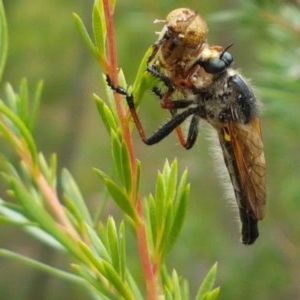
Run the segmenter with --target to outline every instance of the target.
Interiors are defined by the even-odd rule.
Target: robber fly
[[[153,45],[153,51],[148,60],[147,70],[154,76],[161,80],[167,89],[164,93],[159,88],[154,88],[155,94],[160,98],[162,107],[170,110],[173,117],[150,137],[146,137],[145,133],[135,109],[133,96],[121,87],[115,86],[107,76],[107,81],[113,90],[125,96],[135,123],[142,139],[146,144],[151,145],[157,143],[182,124],[186,120],[191,116],[187,137],[183,139],[181,131],[177,131],[181,143],[186,149],[190,149],[195,143],[198,133],[198,127],[200,119],[206,120],[217,132],[224,159],[234,191],[242,225],[242,242],[247,245],[253,244],[259,235],[257,223],[264,217],[266,200],[265,163],[259,115],[259,104],[248,82],[235,70],[230,67],[234,59],[227,50],[219,46],[209,46],[206,41],[207,26],[203,19],[194,11],[186,8],[181,8],[173,11],[167,16],[164,27],[160,33],[158,41]],[[178,112],[179,108],[184,111]]]

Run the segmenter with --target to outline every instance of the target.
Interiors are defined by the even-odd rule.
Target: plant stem
[[[37,175],[33,174],[35,180],[40,189],[47,200],[47,204],[51,210],[52,214],[56,217],[58,222],[62,225],[63,225],[70,235],[75,240],[79,240],[79,237],[77,233],[74,229],[72,225],[67,217],[59,200],[57,196],[56,192],[49,184],[43,175],[39,172]]]
[[[144,215],[142,207],[142,201],[140,196],[138,196],[137,176],[137,167],[132,138],[126,115],[126,111],[124,107],[121,95],[115,93],[116,106],[118,117],[122,130],[123,137],[125,142],[126,143],[130,158],[132,179],[132,194],[131,196],[132,202],[136,204],[136,208],[139,216],[139,221],[135,223],[135,229],[137,237],[138,251],[146,284],[147,300],[156,300],[157,296],[156,277],[153,271],[149,250],[149,246],[147,238],[146,227],[144,220]],[[109,61],[108,65],[110,69],[109,73],[114,83],[118,86],[118,75],[117,60],[113,20],[113,12],[111,8],[109,0],[103,0],[103,4],[106,22],[107,33],[108,53]],[[136,199],[138,199],[137,204]]]
[[[145,223],[143,222],[139,224],[136,224],[136,229],[138,246],[138,250],[146,283],[147,297],[148,300],[154,300],[158,299],[157,296],[156,275],[153,271],[153,266],[150,259],[150,255],[148,246],[146,230]],[[138,200],[137,209],[140,217],[143,218],[143,214],[142,205],[141,199]]]

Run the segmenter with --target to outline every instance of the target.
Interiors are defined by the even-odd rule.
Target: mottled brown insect
[[[153,51],[148,60],[148,69],[152,69],[154,65],[178,88],[185,88],[190,85],[188,79],[196,73],[198,77],[206,84],[212,83],[213,78],[213,74],[222,71],[232,63],[232,57],[227,61],[227,55],[224,56],[224,49],[220,46],[209,46],[206,39],[208,30],[206,23],[202,17],[193,10],[186,8],[180,8],[169,13],[165,20],[155,21],[165,23],[165,24],[159,35],[157,42],[153,46]]]
[[[171,111],[172,118],[150,137],[146,137],[145,133],[135,109],[133,96],[123,88],[114,86],[108,77],[108,83],[113,90],[125,96],[135,123],[142,139],[146,144],[151,145],[157,143],[176,129],[181,143],[186,149],[190,149],[195,143],[198,133],[199,119],[205,120],[216,130],[222,150],[224,159],[233,187],[242,225],[242,242],[247,245],[253,243],[259,235],[257,223],[264,218],[266,198],[265,162],[259,115],[259,103],[255,96],[249,83],[235,70],[230,67],[233,59],[228,51],[219,46],[209,46],[206,40],[207,28],[205,21],[195,11],[185,8],[173,10],[166,18],[165,23],[148,61],[148,71],[163,82],[167,89],[163,92],[157,88],[153,90],[160,98],[162,107]],[[186,138],[184,138],[179,126],[190,117],[190,124]]]

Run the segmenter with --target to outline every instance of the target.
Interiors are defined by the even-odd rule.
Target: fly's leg
[[[128,105],[134,122],[137,128],[139,134],[142,140],[145,144],[150,145],[157,143],[168,135],[181,124],[190,116],[198,112],[198,108],[196,107],[189,108],[179,114],[175,114],[170,120],[161,127],[150,137],[146,137],[146,135],[140,120],[137,114],[134,102],[133,95],[129,93],[123,88],[119,86],[115,86],[111,81],[109,76],[107,76],[107,83],[111,88],[114,91],[124,96]],[[183,101],[179,102],[179,107],[176,107],[176,101],[174,101],[174,108],[172,109],[182,108]],[[183,106],[187,107],[188,105]]]
[[[184,148],[189,149],[195,144],[198,134],[199,116],[196,112],[193,116],[189,126],[187,137],[185,138],[181,128],[179,125],[176,129],[177,136],[180,143]],[[192,100],[187,100],[183,99],[183,100],[170,101],[170,103],[174,107],[169,106],[172,117],[175,117],[177,114],[177,109],[181,108],[185,108],[189,106],[195,102]],[[163,98],[164,94],[156,87],[155,88],[154,86],[153,91],[159,98]],[[176,109],[174,108],[176,105]]]

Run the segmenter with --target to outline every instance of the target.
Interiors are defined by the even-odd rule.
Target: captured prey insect
[[[259,115],[259,104],[248,82],[235,70],[230,67],[233,59],[228,51],[219,46],[209,46],[206,41],[207,28],[203,19],[195,11],[185,8],[173,10],[167,17],[164,26],[149,58],[147,70],[154,76],[161,80],[168,90],[164,92],[154,87],[154,92],[160,99],[161,107],[170,110],[172,118],[155,132],[152,136],[146,137],[144,130],[135,109],[133,96],[121,87],[113,85],[108,76],[106,81],[114,91],[125,96],[135,123],[142,139],[146,144],[151,145],[157,143],[176,129],[180,142],[186,149],[190,149],[195,143],[198,133],[198,127],[200,119],[207,121],[217,132],[224,159],[233,187],[242,225],[242,242],[247,245],[253,244],[259,235],[257,223],[264,218],[266,201],[265,162]],[[191,116],[187,137],[183,137],[179,126]],[[179,108],[184,111],[178,112]]]
[[[162,21],[165,25],[159,34],[157,42],[153,45],[153,49],[152,53],[148,59],[148,65],[147,70],[154,76],[158,78],[168,87],[168,91],[162,95],[156,87],[153,91],[159,96],[161,107],[165,109],[169,109],[173,117],[176,113],[176,109],[184,108],[188,106],[188,101],[174,101],[171,95],[175,92],[181,94],[183,99],[187,99],[188,90],[194,85],[192,80],[197,80],[197,84],[200,88],[201,85],[206,86],[213,83],[214,78],[214,74],[222,72],[232,64],[233,60],[231,54],[227,51],[230,46],[224,49],[220,46],[209,46],[206,40],[208,29],[205,20],[193,10],[186,8],[180,8],[174,10],[168,14],[165,21],[161,20],[155,21],[157,23]],[[196,141],[197,135],[193,133],[194,125],[193,120],[190,124],[189,132],[186,139],[185,139],[179,126],[176,130],[181,145],[187,149],[190,149]],[[131,112],[138,129],[142,127],[137,119],[138,119],[131,108]],[[148,141],[144,140],[145,143],[153,141]]]

